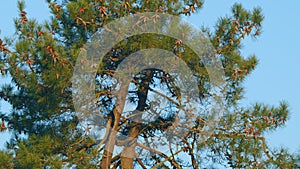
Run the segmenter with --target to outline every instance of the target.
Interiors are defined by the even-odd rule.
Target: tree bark
[[[129,137],[128,141],[123,150],[121,156],[121,163],[122,169],[132,169],[133,167],[133,161],[135,157],[135,149],[137,144],[137,140],[136,139],[139,133],[139,131],[135,126],[131,131],[130,129]]]
[[[111,162],[114,149],[114,147],[116,143],[116,138],[118,127],[118,125],[120,121],[120,113],[117,107],[113,108],[114,124],[111,130],[112,131],[107,131],[105,132],[110,132],[106,143],[105,142],[105,147],[102,159],[100,165],[101,169],[110,169]]]
[[[112,158],[114,150],[115,144],[116,146],[117,139],[116,139],[118,131],[120,130],[119,125],[119,124],[121,120],[121,114],[123,110],[125,103],[128,87],[127,85],[123,85],[125,86],[121,86],[118,97],[119,100],[115,106],[112,113],[111,112],[110,117],[113,121],[113,125],[110,131],[109,132],[109,136],[106,143],[105,142],[105,147],[102,159],[101,158],[100,168],[103,169],[110,169],[110,167],[112,163]]]
[[[124,148],[122,152],[121,159],[121,168],[124,169],[132,169],[133,167],[133,161],[135,157],[135,149],[137,145],[137,139],[140,132],[139,124],[142,117],[142,113],[139,112],[145,111],[148,107],[146,103],[151,79],[153,78],[153,71],[151,70],[147,70],[140,84],[139,84],[140,89],[137,93],[138,97],[138,104],[136,110],[138,111],[135,111],[136,115],[134,115],[134,122],[132,122],[131,128],[129,132],[129,135],[127,143]]]

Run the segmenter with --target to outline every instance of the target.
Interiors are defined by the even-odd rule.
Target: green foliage
[[[0,159],[1,159],[0,163],[0,167],[4,169],[9,169],[13,168],[13,157],[12,159],[13,155],[12,154],[5,151],[0,151]]]

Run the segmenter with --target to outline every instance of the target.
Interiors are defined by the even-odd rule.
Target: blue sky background
[[[203,9],[195,16],[193,16],[188,20],[198,26],[204,25],[213,27],[217,19],[221,16],[230,15],[230,10],[232,5],[237,2],[242,3],[245,8],[250,9],[259,6],[262,8],[265,19],[263,23],[263,31],[261,36],[256,40],[249,38],[245,41],[242,52],[245,56],[249,56],[255,53],[259,60],[259,64],[254,72],[249,76],[245,82],[245,98],[242,102],[246,105],[250,105],[256,102],[264,103],[272,105],[279,105],[279,101],[288,101],[290,108],[290,118],[285,127],[267,134],[267,139],[272,147],[285,147],[289,148],[290,152],[297,152],[300,148],[300,79],[300,54],[299,56],[300,45],[299,41],[300,37],[300,10],[300,1],[294,0],[285,1],[273,0],[238,0],[206,0]]]
[[[255,40],[250,38],[245,41],[242,52],[246,57],[256,53],[259,60],[259,64],[256,70],[249,76],[245,82],[245,98],[242,102],[247,106],[256,102],[260,102],[272,105],[278,105],[280,101],[288,101],[291,113],[290,118],[285,127],[269,133],[266,136],[269,143],[273,148],[282,146],[289,148],[291,152],[295,152],[300,149],[300,87],[300,59],[299,55],[300,45],[299,41],[300,37],[300,20],[296,18],[300,16],[300,1],[294,0],[285,1],[273,0],[264,1],[260,0],[206,0],[203,9],[192,17],[188,18],[189,21],[197,26],[206,26],[213,27],[219,17],[227,15],[230,15],[230,8],[235,2],[239,2],[243,4],[245,8],[250,9],[257,6],[261,7],[265,16],[263,24],[263,32],[260,38]],[[14,34],[13,18],[18,17],[17,8],[17,0],[2,0],[0,8],[0,27],[1,31],[0,38]],[[49,17],[49,11],[46,3],[42,0],[31,0],[26,2],[28,17],[35,18],[41,22]],[[0,134],[0,148],[5,141],[4,137],[10,137],[9,133]],[[1,103],[0,111],[8,111],[9,106],[2,102]],[[0,79],[0,84],[7,83],[8,80]]]

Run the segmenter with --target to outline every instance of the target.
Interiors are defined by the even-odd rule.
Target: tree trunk
[[[147,106],[146,102],[149,89],[150,82],[153,77],[153,71],[151,70],[147,70],[144,77],[142,79],[141,83],[137,85],[140,85],[140,89],[137,94],[138,96],[138,104],[136,110],[137,115],[135,116],[134,117],[134,122],[132,123],[132,127],[129,132],[129,136],[126,144],[122,152],[121,159],[121,168],[124,169],[132,169],[133,167],[133,161],[135,157],[135,150],[137,143],[137,139],[140,132],[139,124],[141,120],[142,116],[142,113],[139,113],[146,110],[148,106]]]
[[[135,127],[130,130],[128,142],[126,143],[129,143],[125,145],[125,147],[122,152],[121,157],[121,163],[122,169],[132,169],[133,167],[133,161],[135,157],[135,149],[137,144],[137,140],[136,139],[139,133],[139,129],[138,131],[137,127]]]
[[[106,145],[105,144],[105,149],[103,155],[100,166],[101,168],[102,169],[110,169],[111,161],[114,149],[116,138],[116,133],[114,132],[110,134]]]
[[[121,118],[121,114],[123,110],[125,103],[128,87],[126,84],[125,86],[121,86],[118,97],[119,101],[115,106],[112,113],[110,115],[113,122],[113,125],[111,130],[106,132],[109,132],[109,135],[107,140],[105,144],[105,147],[102,159],[100,165],[101,169],[110,169],[112,162],[114,148],[116,144],[117,139],[116,141],[117,134],[120,128],[119,129],[119,125]]]
[[[110,169],[111,162],[114,149],[114,147],[116,143],[116,138],[118,127],[118,125],[120,121],[120,109],[119,111],[117,107],[113,109],[113,113],[112,116],[114,116],[114,124],[111,130],[112,131],[105,131],[110,133],[107,140],[105,144],[105,147],[102,159],[100,165],[101,169]]]

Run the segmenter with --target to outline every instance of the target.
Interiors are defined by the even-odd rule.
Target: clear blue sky
[[[230,7],[236,2],[241,2],[246,8],[250,9],[256,6],[260,6],[263,10],[265,17],[263,24],[264,30],[260,38],[253,40],[250,37],[244,44],[244,48],[241,52],[247,56],[255,53],[260,61],[256,70],[249,76],[245,82],[245,89],[246,97],[243,103],[247,105],[257,102],[261,102],[276,106],[280,101],[284,100],[289,103],[291,112],[290,118],[285,128],[281,128],[271,133],[267,134],[267,139],[272,147],[279,147],[281,146],[289,148],[292,153],[300,149],[300,87],[300,57],[299,55],[300,45],[299,41],[300,37],[300,23],[297,17],[300,16],[300,1],[292,0],[284,2],[277,0],[268,1],[256,0],[247,1],[243,0],[238,1],[232,0],[206,0],[204,7],[199,13],[187,19],[197,26],[205,25],[206,26],[213,26],[219,17],[230,14]],[[1,32],[0,37],[11,35],[14,31],[13,18],[17,17],[17,0],[8,0],[1,2],[0,11],[0,26]],[[43,0],[31,0],[26,2],[27,6],[26,10],[29,17],[38,19],[40,22],[49,18],[49,11],[46,4]],[[2,102],[2,110],[7,110],[7,106]],[[9,134],[0,134],[0,137],[7,137]],[[0,146],[2,143],[3,139],[0,139]]]

